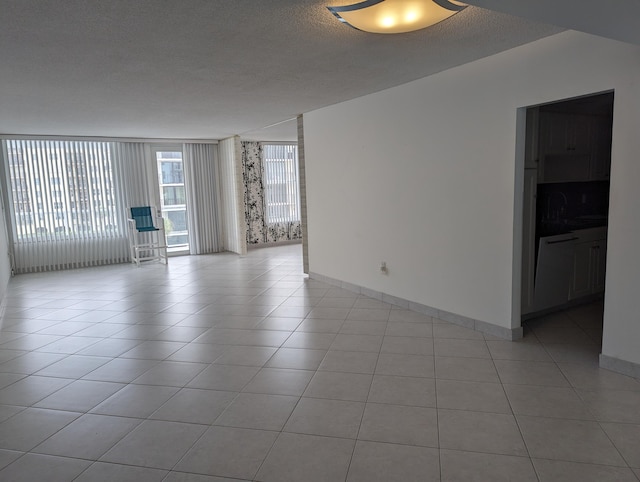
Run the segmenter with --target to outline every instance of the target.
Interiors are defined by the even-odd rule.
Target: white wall
[[[615,110],[606,309],[606,328],[604,353],[639,363],[640,329],[635,300],[640,282],[640,216],[633,214],[640,206],[640,190],[633,188],[640,179],[640,132],[639,105],[640,48],[575,32],[566,32],[395,88],[305,114],[304,118],[308,201],[310,271],[443,310],[508,328],[520,325],[519,317],[512,316],[514,245],[514,216],[516,171],[515,154],[517,108],[615,88]],[[378,273],[381,260],[387,261],[388,275]]]

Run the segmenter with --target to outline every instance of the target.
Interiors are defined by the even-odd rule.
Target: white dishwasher
[[[573,277],[574,251],[576,241],[580,238],[572,233],[540,237],[534,289],[534,310],[539,311],[567,303]]]

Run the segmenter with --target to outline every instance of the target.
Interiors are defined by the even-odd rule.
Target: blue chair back
[[[159,229],[154,226],[152,213],[150,206],[145,206],[141,207],[134,207],[130,208],[132,219],[134,219],[136,225],[136,229],[140,232],[151,231],[156,231]]]

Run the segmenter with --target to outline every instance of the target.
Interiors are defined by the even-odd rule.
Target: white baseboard
[[[509,340],[516,340],[522,338],[523,334],[522,326],[511,329],[483,321],[470,318],[450,312],[418,303],[364,287],[322,275],[311,271],[308,276],[313,279],[382,301],[416,312],[471,329],[477,331],[489,334],[497,337]]]
[[[640,379],[640,364],[612,357],[600,353],[599,364],[601,368],[616,372],[625,375]]]

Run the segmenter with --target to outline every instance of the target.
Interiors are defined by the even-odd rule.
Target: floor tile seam
[[[432,336],[428,336],[408,335],[391,335],[387,334],[385,329],[385,334],[381,336],[385,338],[400,338],[417,339],[415,338],[424,339],[429,339],[433,340],[438,339]],[[389,322],[387,323],[391,323],[393,322]],[[381,335],[376,335],[379,336]]]
[[[399,406],[404,407],[423,408],[427,408],[437,410],[437,395],[436,398],[436,402],[432,405],[421,405],[413,403],[399,402],[393,401],[395,402],[387,402],[383,401],[371,400],[367,399],[364,403],[370,404],[383,405]]]
[[[570,422],[574,421],[579,422],[584,422],[592,424],[596,424],[600,430],[605,436],[615,450],[626,465],[629,469],[631,467],[620,451],[616,445],[611,439],[604,428],[602,426],[602,422],[595,420],[587,420],[573,419],[563,418],[560,420],[565,420]],[[520,415],[514,415],[519,426],[518,417],[524,417],[553,421],[559,419],[554,417],[544,417],[540,416],[519,414]],[[618,465],[608,464],[594,464],[597,465],[602,465],[620,467],[622,467]],[[579,463],[573,460],[563,459],[548,459],[551,460],[562,460]],[[543,457],[537,457],[535,458],[546,459]]]
[[[91,374],[98,370],[99,370],[109,363],[117,360],[124,361],[129,361],[133,360],[137,361],[141,361],[156,362],[146,370],[136,377],[137,378],[141,376],[157,366],[164,360],[148,359],[143,359],[127,358],[119,356],[113,357],[111,361],[104,364],[94,370],[79,378],[76,380],[83,380],[103,382],[123,383],[127,385],[131,384],[132,380],[126,381],[127,382],[120,381],[106,380],[102,379],[88,378]]]
[[[157,387],[172,388],[176,388],[180,389],[187,388],[191,381],[196,378],[198,374],[202,372],[206,367],[184,384],[158,383],[152,383],[148,382],[146,383],[136,382],[137,379],[127,383],[126,385],[131,385],[147,387]]]
[[[271,454],[276,444],[283,433],[292,433],[290,432],[286,432],[280,431],[269,448],[265,456],[262,460],[258,468],[251,478],[254,481],[258,481],[258,475],[264,464]],[[352,454],[355,449],[355,442],[352,450]],[[346,474],[345,477],[346,480]],[[348,474],[348,469],[347,472]]]
[[[46,455],[54,457],[61,457],[70,459],[83,460],[98,462],[102,457],[136,429],[146,420],[142,419],[130,417],[116,417],[119,418],[123,418],[132,419],[138,421],[130,430],[123,434],[96,458],[85,458],[77,456],[60,455],[43,452],[38,452],[37,449],[64,429],[82,417],[78,417],[54,434],[50,436],[31,449],[28,453],[31,453],[39,455]],[[105,417],[109,417],[112,415],[99,415]]]
[[[511,411],[509,412],[505,412],[486,410],[471,409],[459,408],[455,408],[438,405],[437,411],[438,410],[454,412],[471,412],[479,414],[504,415],[510,415],[515,418],[515,414]]]
[[[314,371],[318,372],[327,373],[336,373],[342,375],[363,375],[372,377],[372,382],[374,373],[370,373],[348,372],[343,372],[335,370],[320,370],[320,365],[321,367],[322,363],[321,361],[319,366],[318,364],[318,368]],[[331,350],[329,350],[322,360],[323,362]],[[374,353],[372,352],[354,352],[357,353]],[[339,350],[332,350],[335,351],[341,351]],[[350,353],[355,353],[353,352],[347,352]],[[377,359],[376,362],[377,364]]]
[[[640,394],[640,390],[636,387],[632,388],[612,388],[606,387],[596,388],[588,386],[581,386],[572,384],[571,386],[575,388],[575,390],[579,391],[596,393],[611,392],[624,392]],[[598,369],[603,371],[606,373],[613,373],[614,376],[619,374],[612,372],[607,371],[604,369]],[[634,380],[638,380],[640,383],[640,380],[625,375],[621,375]],[[585,366],[578,364],[574,364],[572,365]]]
[[[142,425],[143,423],[148,422],[152,422],[169,423],[201,427],[204,429],[203,433],[207,431],[209,428],[214,426],[223,427],[222,425],[216,425],[212,422],[213,423],[200,423],[184,421],[171,420],[167,420],[160,418],[150,418],[153,414],[157,412],[162,406],[157,409],[151,414],[144,418],[130,417],[116,416],[122,418],[126,418],[131,419],[140,420],[140,422],[122,437],[119,441],[120,441]],[[246,427],[231,427],[234,428],[248,428]],[[112,449],[115,444],[111,447],[108,451]],[[104,416],[110,416],[108,415],[101,415]],[[250,429],[253,430],[258,430],[256,429]]]
[[[376,376],[398,377],[407,378],[412,378],[423,379],[434,380],[438,379],[437,377],[433,376],[421,376],[413,374],[411,375],[403,375],[395,373],[388,373],[374,372],[373,374],[374,378]],[[382,353],[385,354],[387,353]]]
[[[626,464],[628,468],[633,468],[631,464],[624,455],[621,450],[611,437],[607,431],[603,426],[603,423],[608,423],[597,420],[596,422],[601,430],[604,434],[607,439],[614,448],[621,458]]]
[[[23,375],[23,378],[36,376],[46,378],[50,376],[48,375],[36,375],[37,372],[41,371],[40,369],[34,372],[25,373],[15,372],[0,372],[0,374],[21,375]],[[12,360],[7,360],[7,362],[14,360],[14,358],[10,359]],[[59,378],[66,378],[64,377],[56,377]],[[16,380],[19,381],[21,380]],[[3,387],[6,388],[8,387]]]
[[[42,406],[36,406],[37,404],[42,402],[44,399],[28,407],[33,409],[51,411],[57,412],[72,413],[76,413],[80,416],[91,414],[91,410],[92,410],[105,400],[111,396],[111,394],[103,400],[99,402],[94,406],[86,410],[78,410],[59,408],[53,408]],[[114,396],[119,390],[114,392]],[[48,395],[50,396],[54,394]]]
[[[440,407],[438,393],[436,373],[435,354],[435,338],[432,338],[432,345],[434,356],[434,376],[433,380],[435,404],[436,426],[436,437],[438,448],[439,479],[442,480],[442,461],[440,433],[441,432],[440,421]]]
[[[542,388],[569,388],[573,389],[574,388],[571,384],[567,383],[566,385],[553,384],[548,384],[544,385],[537,383],[528,383],[520,382],[516,383],[512,381],[510,382],[505,382],[501,381],[500,383],[504,385],[513,386],[524,386]],[[498,374],[499,376],[499,371]]]
[[[518,412],[513,411],[513,416],[517,418],[519,416],[539,418],[556,420],[560,420],[582,422],[598,422],[597,418],[581,418],[570,415],[556,416],[544,416],[526,413]]]
[[[52,344],[62,340],[57,340],[47,344],[32,350],[33,351],[41,353],[54,353],[61,354],[74,355],[83,350],[89,348],[103,340],[98,340],[93,342],[88,345],[69,353],[67,352],[63,352],[59,351],[49,352],[43,349]],[[73,336],[72,335],[68,335],[63,337],[63,339],[67,339]],[[82,338],[102,338],[100,337],[79,337]]]
[[[436,376],[432,378],[437,381],[440,380],[445,381],[465,383],[474,384],[482,384],[501,385],[505,385],[501,381],[477,380],[460,379],[454,378],[440,377]]]
[[[488,452],[484,451],[467,449],[453,448],[440,447],[439,450],[442,451],[446,451],[463,453],[469,453],[491,455],[498,455],[532,461],[534,459],[528,455],[508,454],[493,452]]]
[[[37,351],[42,348],[48,345],[59,341],[65,338],[65,336],[59,335],[39,335],[42,336],[56,336],[59,338],[53,341],[49,341],[41,345],[36,346],[33,348],[14,348],[17,350],[29,351],[30,352]],[[15,341],[21,340],[26,337],[21,337],[21,338],[10,340],[2,344],[2,346],[11,343]],[[26,333],[25,336],[33,335],[37,335],[37,333]],[[7,348],[10,349],[15,349],[13,348]]]
[[[168,476],[172,469],[161,468],[157,467],[140,465],[130,464],[132,463],[114,462],[97,459],[98,460],[93,460],[91,464],[81,473],[73,479],[73,481],[77,480],[86,472],[95,465],[100,464],[106,464],[114,466],[122,466],[126,467],[148,469],[162,471],[166,472],[162,479],[163,480]]]
[[[431,445],[424,445],[416,444],[401,442],[393,442],[380,440],[360,438],[350,439],[348,440],[353,440],[357,443],[358,442],[365,442],[397,446],[408,447],[413,447],[423,449],[430,449],[439,451],[443,448],[439,446],[439,440],[437,446]]]
[[[22,452],[21,455],[1,469],[0,470],[0,478],[2,477],[2,473],[15,463],[24,458],[29,454],[32,452],[24,452],[20,450],[6,449],[2,449],[5,450],[10,450],[14,452]]]
[[[574,326],[578,328],[588,339],[593,340],[593,338],[577,321],[573,319],[571,315],[567,312],[566,315],[574,324]],[[596,339],[593,341],[597,343]]]
[[[30,406],[12,405],[7,405],[5,406],[18,407],[22,409],[20,410],[6,419],[1,422],[0,421],[0,426],[9,421],[26,410],[30,408],[35,408]],[[16,450],[14,449],[5,449],[8,450]]]
[[[82,335],[78,335],[77,333],[87,328],[84,328],[80,329],[75,332],[62,334],[58,333],[43,333],[43,331],[48,329],[49,328],[45,328],[42,330],[35,333],[38,334],[49,335],[58,336],[69,337],[69,336],[89,338],[94,338],[95,336]],[[63,321],[60,323],[65,323],[69,321],[67,321]]]
[[[283,393],[265,392],[259,391],[261,392],[251,391],[246,389],[246,387],[242,389],[239,393],[248,393],[254,395],[280,395],[286,397],[295,397],[302,398],[302,395],[309,385],[311,381],[312,376],[309,380],[300,394]],[[223,390],[216,390],[219,391],[225,391]]]
[[[597,389],[582,386],[571,382],[567,376],[565,371],[561,365],[576,365],[581,367],[586,365],[581,364],[562,362],[557,362],[556,365],[558,369],[562,374],[569,384],[570,387],[573,388],[575,392],[582,401],[584,401],[583,397],[580,395],[580,391],[587,391],[591,392],[598,393],[613,391],[621,391],[638,392],[638,390],[622,390],[605,387]],[[604,369],[598,368],[598,372]],[[592,379],[591,375],[589,378]]]
[[[72,423],[80,418],[85,413],[65,411],[63,412],[68,413],[73,413],[78,415],[66,423],[61,427],[53,433],[51,434],[43,440],[39,442],[28,450],[27,453],[32,453],[32,451],[47,440],[56,435]],[[49,410],[47,409],[39,409],[42,410]],[[60,409],[56,411],[61,411]]]
[[[423,405],[409,405],[402,403],[380,402],[373,400],[369,401],[368,397],[366,402],[356,402],[359,403],[363,403],[366,405],[376,405],[396,407],[411,408],[426,408],[430,410],[437,410],[441,409],[446,410],[454,410],[443,407],[438,408],[437,406]],[[459,410],[464,412],[468,412],[470,410]],[[304,397],[307,398],[313,398],[311,397]]]
[[[46,366],[35,372],[31,375],[40,376],[55,377],[55,375],[38,375],[38,373],[51,367],[51,366],[64,361],[72,357],[78,357],[76,356],[91,358],[102,358],[109,359],[110,362],[114,357],[110,356],[98,355],[85,355],[77,353],[71,353],[64,357],[56,361],[51,364]],[[47,352],[33,351],[36,353],[47,353],[61,355],[62,353],[57,352],[55,353],[51,352]],[[65,377],[57,377],[58,378],[67,378]],[[95,368],[99,368],[101,365]],[[105,364],[109,362],[107,361]]]
[[[365,399],[343,398],[332,398],[324,396],[315,396],[305,395],[306,389],[305,391],[301,397],[302,398],[312,399],[319,400],[336,401],[345,402],[359,403],[366,404],[366,397]]]
[[[604,464],[597,462],[588,462],[572,460],[567,459],[540,457],[531,457],[532,462],[538,460],[542,461],[561,462],[568,462],[573,464],[577,464],[587,466],[594,466],[610,468],[624,469],[628,469],[632,471],[635,468],[628,465],[621,466],[623,465]],[[626,464],[626,459],[624,463]]]
[[[98,336],[97,338],[103,338],[103,340],[114,338],[112,335],[119,333],[122,331],[123,331],[127,328],[123,327],[122,329],[117,332],[116,332],[111,335],[107,336]],[[96,337],[97,336],[86,335],[74,334],[73,336],[83,337],[96,338]],[[94,326],[98,324],[102,322],[97,322]],[[131,326],[129,325],[124,325],[127,326]],[[79,330],[82,331],[84,330]]]
[[[33,403],[27,407],[29,408],[31,407],[38,408],[33,406],[38,403],[39,403],[48,397],[56,393],[69,385],[74,382],[78,380],[77,378],[71,379],[63,377],[58,377],[37,375],[38,377],[43,378],[54,378],[64,380],[68,380],[69,382],[57,389],[43,397],[33,402]],[[28,375],[4,388],[0,392],[0,393],[14,384],[24,380],[29,377],[36,376],[32,374],[33,375]],[[20,405],[9,405],[12,406],[22,406]],[[2,405],[8,405],[7,403]]]
[[[300,402],[303,396],[282,395],[276,394],[262,394],[264,395],[268,395],[285,396],[298,399],[290,413],[280,429],[264,429],[252,427],[243,426],[235,425],[230,425],[216,424],[217,420],[218,421],[241,394],[245,393],[254,394],[250,392],[239,392],[236,396],[209,426],[221,427],[225,427],[242,429],[255,430],[259,430],[275,432],[282,433],[288,421]]]
[[[480,341],[485,343],[485,345],[487,341],[496,341],[494,340],[487,340],[483,338],[470,338],[459,336],[437,336],[434,332],[434,337],[433,335],[434,340],[452,340],[473,341]],[[488,345],[487,344],[487,349],[489,349]]]
[[[502,390],[502,392],[507,402],[511,413],[510,414],[516,426],[524,447],[528,456],[531,460],[531,454],[530,449],[517,416],[515,415],[513,407],[511,402],[505,389],[505,384],[495,363],[495,361],[492,357],[491,361],[497,374]],[[536,475],[539,480],[539,476],[536,471]]]
[[[484,360],[486,361],[491,360],[493,363],[493,359],[489,356],[487,357],[469,356],[459,356],[443,355],[439,355],[435,350],[435,343],[434,346],[434,358],[462,359],[465,360]]]
[[[260,467],[254,475],[252,480],[261,480],[256,478],[260,472],[260,470],[271,453],[276,443],[282,434],[290,434],[307,436],[314,437],[320,437],[330,439],[336,439],[352,441],[353,445],[351,448],[351,454],[349,457],[349,462],[347,466],[343,480],[346,481],[349,473],[355,452],[358,439],[356,438],[345,437],[341,437],[333,435],[323,435],[311,433],[297,432],[293,432],[285,431],[283,427],[283,429],[278,436],[269,450],[266,457],[262,461]],[[364,409],[363,412],[364,415]]]
[[[382,344],[381,342],[376,358],[376,362],[374,366],[374,374],[371,375],[371,378],[365,399],[363,403],[363,409],[358,422],[358,430],[356,431],[356,435],[355,440],[347,466],[347,470],[345,474],[345,481],[350,471],[357,444],[358,439],[362,428],[362,424],[367,407],[367,401],[370,397],[374,379],[374,375],[378,367],[380,356]],[[385,326],[385,333],[388,327],[388,323],[386,328]]]
[[[33,374],[25,374],[10,372],[0,372],[0,376],[5,374],[9,375],[13,375],[20,376],[22,377],[1,388],[0,389],[0,394],[6,389],[10,387],[18,382],[23,380],[28,377],[33,376]]]
[[[320,365],[316,371],[318,372],[329,373],[351,374],[358,375],[373,375],[376,373],[374,372],[353,371],[339,370],[333,369],[331,370],[323,369]],[[365,352],[360,352],[363,353],[367,353]],[[336,351],[338,350],[333,350]]]

